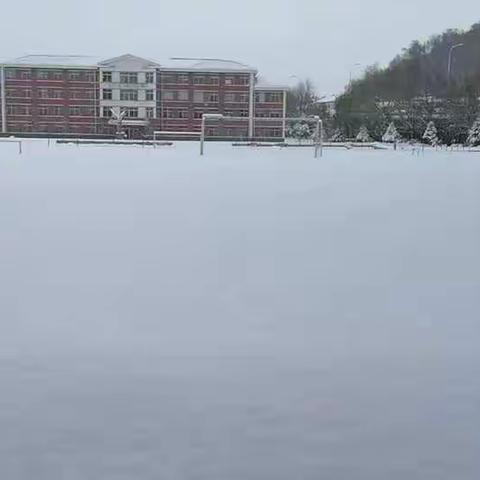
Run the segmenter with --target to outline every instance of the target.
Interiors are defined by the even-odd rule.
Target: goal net
[[[205,142],[215,140],[227,140],[232,141],[234,145],[287,145],[287,139],[289,145],[313,146],[315,158],[323,154],[323,124],[319,116],[311,117],[241,117],[227,116],[220,114],[204,114],[202,118],[201,129],[199,133],[200,143],[200,154],[205,155]]]

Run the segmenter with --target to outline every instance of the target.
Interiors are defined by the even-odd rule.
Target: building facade
[[[26,56],[0,65],[0,126],[2,134],[47,134],[84,136],[97,135],[108,136],[121,134],[133,138],[151,138],[154,132],[161,132],[166,135],[177,136],[200,132],[203,113],[224,114],[222,121],[207,124],[207,135],[228,138],[282,138],[285,132],[286,87],[262,84],[257,79],[257,70],[246,65],[228,60],[177,58],[163,64],[128,54],[106,60],[80,56]]]

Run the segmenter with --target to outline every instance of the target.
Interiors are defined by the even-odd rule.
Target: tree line
[[[476,23],[467,31],[449,30],[424,42],[415,41],[384,68],[374,65],[367,68],[362,78],[353,81],[346,86],[344,93],[337,97],[333,116],[322,102],[310,80],[301,81],[289,94],[288,108],[290,116],[321,115],[325,124],[329,138],[354,139],[366,130],[370,139],[381,141],[393,123],[399,137],[406,140],[429,141],[424,135],[433,122],[439,143],[449,144],[458,143],[467,143],[472,140],[472,130],[480,113],[479,105],[480,91],[480,23]],[[453,50],[454,45],[462,45]],[[449,57],[452,61],[449,70]]]

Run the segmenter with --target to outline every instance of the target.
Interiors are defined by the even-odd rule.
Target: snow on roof
[[[132,62],[142,63],[146,66],[156,67],[160,67],[160,64],[156,61],[149,58],[141,57],[135,55],[129,54],[125,54],[113,58],[105,59],[101,60],[103,61],[98,62],[99,66],[107,66],[129,61]]]
[[[261,80],[255,85],[255,90],[263,91],[285,91],[290,89],[291,88],[285,85],[275,84],[271,83]]]
[[[29,55],[9,60],[4,63],[5,65],[26,66],[37,66],[60,67],[68,66],[73,67],[95,67],[100,59],[98,57],[79,55]]]
[[[231,60],[207,58],[195,58],[177,57],[171,59],[162,66],[168,70],[176,70],[193,71],[191,70],[206,72],[236,72],[257,73],[256,69],[248,65]]]
[[[319,101],[321,103],[332,103],[336,102],[337,96],[337,95],[332,94],[330,95],[326,95],[321,97]]]

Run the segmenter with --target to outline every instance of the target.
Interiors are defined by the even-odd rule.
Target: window
[[[196,75],[195,77],[194,75],[194,84],[197,85],[219,85],[219,77],[215,76]]]
[[[30,80],[31,78],[31,71],[27,70],[24,70],[20,72],[20,78],[24,80]]]
[[[40,106],[39,108],[38,106],[38,115],[41,116],[47,116],[48,114],[48,107],[44,106]]]
[[[71,71],[73,72],[69,72],[68,78],[72,81],[77,81],[81,80],[81,72],[75,71]]]
[[[30,107],[26,105],[7,105],[6,111],[7,115],[20,116],[25,116],[30,115]]]
[[[257,93],[256,96],[256,102],[259,103],[282,103],[283,101],[283,92],[267,92],[263,93]]]
[[[16,79],[17,77],[17,71],[14,69],[6,69],[5,75],[7,79]]]
[[[62,116],[63,114],[63,106],[51,106],[49,107],[48,108],[48,115],[53,116]]]
[[[248,86],[250,82],[249,81],[249,77],[248,75],[236,76],[230,76],[230,75],[225,77],[225,85],[229,86],[234,85],[239,85]]]
[[[201,119],[203,116],[203,112],[199,111],[195,111],[194,114],[194,119]]]
[[[93,107],[89,107],[71,106],[69,108],[69,115],[72,116],[92,116],[96,113]]]
[[[153,101],[154,99],[154,90],[146,90],[145,93],[145,100],[148,101]]]
[[[84,77],[86,82],[94,82],[95,80],[95,73],[90,71],[86,71]]]
[[[187,74],[182,74],[178,75],[178,83],[181,84],[188,84],[189,82],[189,75]]]
[[[58,99],[63,98],[63,90],[59,89],[48,89],[42,88],[38,90],[38,94],[39,98],[48,99]]]
[[[123,109],[121,109],[125,111],[125,118],[138,118],[138,108],[134,107],[127,107]]]
[[[231,93],[225,93],[224,100],[227,103],[248,103],[249,101],[249,95],[246,93],[233,93],[229,92]]]
[[[113,114],[112,111],[110,107],[103,107],[103,117],[110,118],[114,115]]]
[[[164,83],[168,84],[172,84],[176,83],[176,77],[173,75],[166,75],[162,77]]]
[[[204,101],[207,103],[218,103],[218,98],[219,100],[218,93],[212,92],[205,92],[204,97]]]
[[[130,84],[134,84],[138,83],[138,74],[135,72],[121,72],[120,75],[120,83]]]
[[[125,101],[138,101],[138,91],[136,90],[120,90],[120,100]]]
[[[270,112],[270,117],[273,118],[280,118],[282,117],[282,113],[280,112]]]
[[[214,92],[195,91],[194,94],[194,102],[197,103],[218,103],[218,99],[219,99],[218,93]]]
[[[204,99],[203,92],[199,91],[194,91],[194,103],[204,103]]]
[[[49,71],[45,70],[40,70],[39,69],[37,78],[40,80],[48,80],[49,78]]]
[[[164,91],[163,96],[164,100],[175,100],[175,92],[170,90],[166,90],[168,91]]]
[[[179,101],[188,101],[189,99],[189,91],[187,90],[179,90],[177,93],[177,97]]]
[[[177,110],[169,109],[165,111],[164,112],[164,117],[174,119],[187,119],[188,117],[188,111],[186,110]]]
[[[103,99],[104,100],[112,100],[113,96],[112,91],[111,89],[103,89],[102,93]]]
[[[148,84],[152,84],[154,83],[154,79],[155,77],[154,72],[147,72],[145,75],[145,82]]]
[[[154,108],[151,107],[147,107],[145,111],[147,120],[148,119],[153,119],[155,115],[154,114]]]
[[[112,72],[108,71],[104,71],[103,73],[102,71],[102,81],[105,83],[111,83],[112,81]]]
[[[54,71],[52,74],[53,81],[54,80],[63,80],[63,72],[59,71]]]

